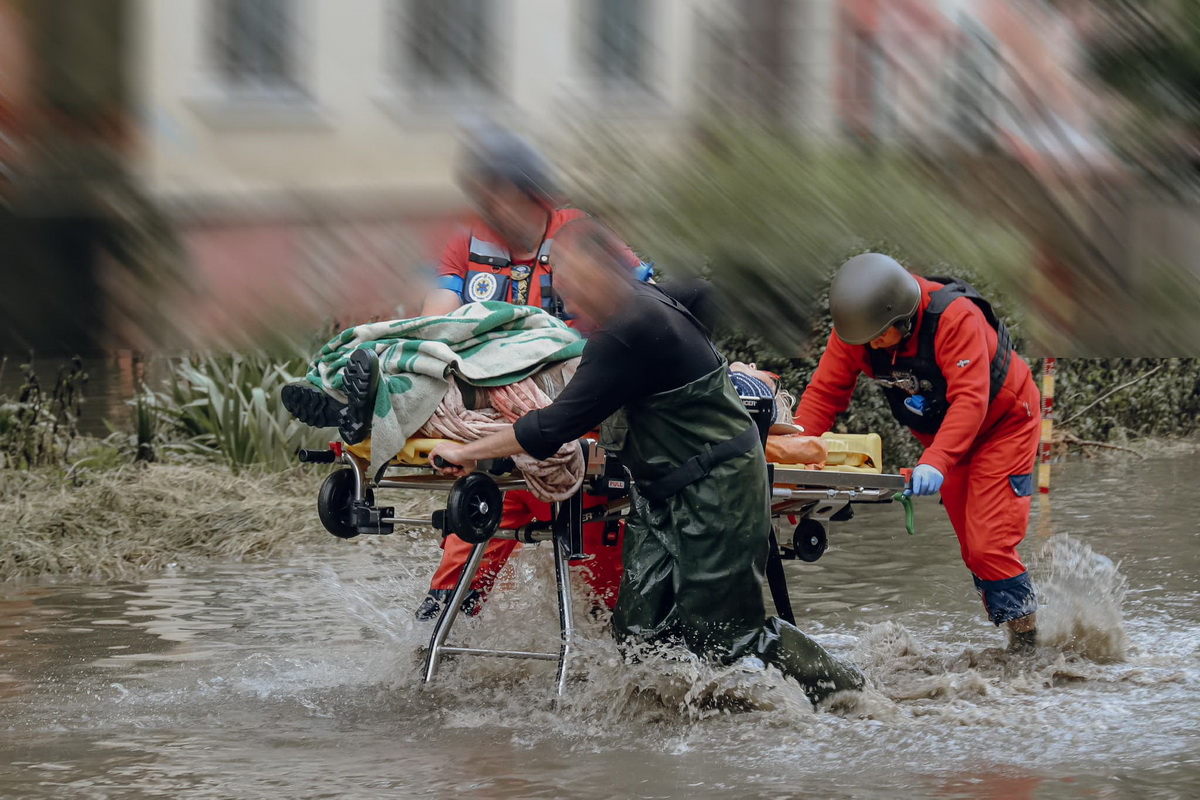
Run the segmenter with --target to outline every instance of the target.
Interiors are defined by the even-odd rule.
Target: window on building
[[[409,73],[406,77],[415,91],[425,93],[468,93],[489,91],[492,87],[492,73],[495,65],[492,50],[492,14],[495,0],[407,0],[404,14],[400,15],[400,39],[403,53],[402,66]]]
[[[590,17],[587,21],[587,30],[591,43],[592,68],[602,82],[614,87],[645,87],[647,80],[647,38],[648,16],[653,4],[642,0],[590,0]]]
[[[296,13],[295,0],[214,0],[213,6],[215,14],[214,26],[217,67],[222,80],[231,89],[257,91],[295,90],[298,85],[296,70]]]
[[[953,129],[960,137],[976,145],[983,146],[988,144],[992,138],[996,112],[998,65],[996,53],[985,33],[971,26],[964,26],[964,34],[957,56],[952,87],[950,110],[950,122]]]
[[[853,135],[870,139],[881,133],[878,129],[882,92],[881,57],[879,45],[871,32],[852,26],[847,29],[844,45],[847,68],[845,72],[845,105],[843,111],[843,123]]]

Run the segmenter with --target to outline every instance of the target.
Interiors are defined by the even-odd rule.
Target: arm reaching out
[[[465,444],[446,442],[437,445],[430,453],[429,460],[436,470],[444,474],[455,475],[465,475],[474,471],[480,460],[506,457],[524,452],[516,438],[512,426],[505,426],[502,430],[470,443]],[[443,459],[448,464],[438,467],[436,459]]]

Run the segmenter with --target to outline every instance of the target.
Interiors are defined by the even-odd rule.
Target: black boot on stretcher
[[[342,438],[347,444],[357,444],[363,441],[370,435],[371,419],[373,415],[380,374],[378,355],[373,349],[357,349],[351,354],[349,362],[343,370],[343,389],[348,402],[341,416],[338,429]]]
[[[308,425],[319,428],[330,428],[339,426],[347,406],[312,384],[305,381],[286,384],[281,391],[281,400],[284,406],[295,418]]]

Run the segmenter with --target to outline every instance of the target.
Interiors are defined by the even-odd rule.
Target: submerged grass
[[[329,539],[318,521],[314,502],[323,471],[234,474],[227,469],[210,465],[137,464],[103,471],[84,471],[67,479],[61,470],[0,470],[0,579],[55,573],[73,573],[112,577],[139,569],[158,569],[172,563],[189,563],[211,558],[236,559],[276,555],[305,542],[323,542]]]

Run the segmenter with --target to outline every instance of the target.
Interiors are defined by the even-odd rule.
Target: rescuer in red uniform
[[[526,140],[498,126],[474,130],[458,178],[477,211],[477,218],[456,232],[445,246],[438,265],[438,285],[429,293],[422,310],[422,316],[445,315],[466,302],[498,301],[535,306],[563,319],[567,316],[554,289],[551,252],[555,235],[564,224],[587,215],[583,210],[561,206],[549,163]],[[598,523],[584,525],[584,547],[590,557],[581,570],[591,587],[610,608],[614,606],[621,575],[622,522]],[[450,597],[473,547],[452,534],[444,538],[442,559],[417,617],[431,620]],[[490,541],[464,606],[468,613],[476,612],[508,558],[521,545],[513,540],[494,539]],[[526,491],[508,491],[506,495],[501,528],[516,528],[536,520],[550,521],[552,508]],[[626,248],[624,259],[639,280],[648,280],[653,271]],[[608,502],[604,496],[584,495],[584,510]]]
[[[846,261],[834,279],[828,296],[835,330],[796,412],[795,422],[814,436],[830,430],[837,415],[847,408],[861,372],[880,384],[898,421],[909,427],[926,449],[912,475],[912,494],[931,495],[939,492],[991,622],[1008,626],[1012,649],[1029,650],[1036,644],[1036,597],[1027,571],[1016,550],[1028,527],[1036,453],[1040,435],[1039,393],[1027,363],[1014,351],[1009,334],[986,300],[967,284],[954,279],[917,277],[885,254],[867,253]]]

